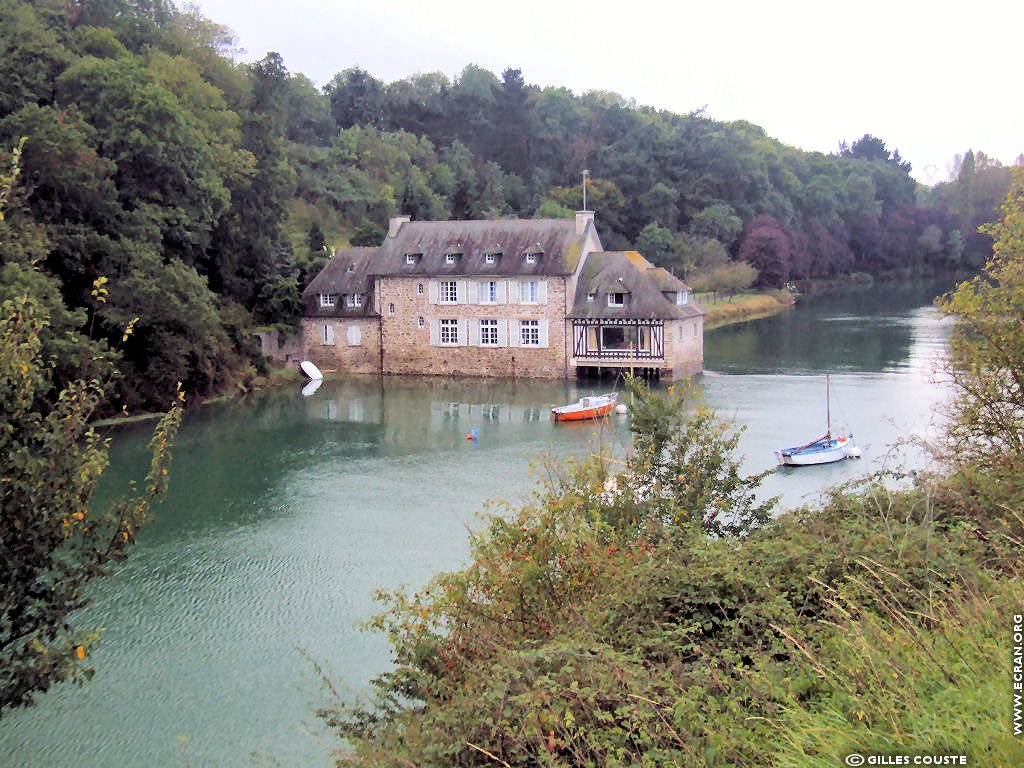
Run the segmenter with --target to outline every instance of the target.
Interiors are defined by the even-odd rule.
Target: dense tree
[[[198,263],[208,246],[210,229],[228,205],[229,195],[215,166],[209,144],[196,129],[177,97],[160,85],[148,70],[130,59],[103,60],[87,57],[70,66],[57,81],[57,99],[64,103],[75,103],[87,122],[103,137],[103,157],[112,164],[113,178],[121,204],[144,210],[149,223],[157,225],[164,249],[190,263]]]
[[[495,90],[495,106],[494,157],[501,167],[512,173],[525,176],[532,164],[531,151],[529,138],[533,131],[530,125],[532,114],[528,107],[529,92],[520,69],[507,68],[502,74],[500,87]]]
[[[642,229],[636,241],[636,249],[658,266],[673,266],[675,252],[676,236],[672,231],[652,221]]]
[[[688,231],[695,235],[715,239],[727,248],[731,247],[743,228],[742,220],[737,216],[734,209],[726,203],[715,203],[704,208],[692,216],[687,227]]]
[[[336,74],[323,89],[329,100],[331,114],[338,127],[343,129],[358,125],[363,126],[382,127],[384,121],[385,85],[358,66]]]
[[[280,55],[272,52],[251,67],[253,87],[251,99],[242,120],[243,146],[254,158],[252,173],[231,191],[232,205],[228,213],[220,219],[211,251],[212,257],[209,272],[212,286],[249,309],[254,307],[265,282],[289,277],[278,273],[275,268],[279,251],[286,247],[281,226],[287,215],[287,202],[295,187],[294,171],[288,164],[285,152],[286,111],[289,75]]]
[[[760,285],[772,287],[781,287],[790,277],[791,246],[789,238],[778,221],[769,216],[761,216],[754,219],[745,235],[739,251],[739,259],[749,264],[758,271]]]
[[[1024,172],[1017,169],[997,223],[985,227],[985,232],[994,239],[994,252],[980,275],[962,284],[940,302],[940,307],[957,320],[950,341],[948,374],[957,397],[950,406],[949,455],[962,464],[976,464],[986,469],[1019,472],[1019,460],[1024,454],[1024,331],[1021,321],[1024,316]]]
[[[32,5],[14,0],[1,0],[0,5],[0,118],[31,104],[45,104],[52,100],[55,80],[71,61],[72,55],[64,46],[57,32],[49,26]]]

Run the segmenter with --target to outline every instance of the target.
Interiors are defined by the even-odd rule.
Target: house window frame
[[[478,293],[480,304],[485,304],[489,305],[497,303],[498,287],[497,289],[498,281],[494,280],[484,280],[479,282]],[[487,286],[487,298],[484,298],[484,286]]]
[[[492,252],[484,254],[484,260],[486,264],[496,264],[501,255],[501,252]]]
[[[519,304],[537,304],[539,295],[538,280],[524,280],[519,282]],[[524,299],[524,293],[526,297]]]
[[[459,343],[459,323],[458,319],[452,318],[441,318],[438,322],[439,344],[442,346],[457,346]]]
[[[338,294],[334,293],[319,293],[319,306],[322,308],[334,308],[337,306],[338,298]]]
[[[454,265],[458,263],[460,258],[462,254],[457,252],[445,253],[445,260],[446,264],[450,265]]]
[[[425,285],[421,282],[417,284],[417,294],[419,295],[423,295],[425,291],[424,286]]]
[[[492,318],[484,318],[479,320],[480,336],[480,346],[487,347],[497,347],[499,344],[499,320]]]
[[[540,347],[540,322],[536,319],[520,319],[519,324],[520,346],[525,348]]]
[[[393,303],[389,303],[388,310],[389,315],[393,316],[396,312],[395,304]]]
[[[438,302],[441,304],[454,304],[458,303],[458,281],[452,280],[441,280],[438,286]]]
[[[405,253],[405,265],[414,265],[417,263],[419,254],[415,253]]]
[[[609,292],[607,295],[607,307],[621,308],[625,306],[625,292]]]
[[[539,258],[542,254],[538,252],[525,252],[524,255],[524,263],[529,265],[533,265],[538,262]]]
[[[363,306],[363,298],[362,294],[354,293],[352,294],[347,294],[346,299],[346,306],[349,308],[358,308]]]
[[[423,316],[419,316],[417,320],[417,326],[420,330],[421,329],[425,328],[426,322],[424,317]]]

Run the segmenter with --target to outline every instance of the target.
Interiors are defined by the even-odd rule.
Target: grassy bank
[[[788,291],[777,290],[758,293],[746,293],[724,296],[708,293],[694,295],[695,301],[706,310],[705,325],[706,330],[734,323],[752,320],[773,315],[792,307],[795,303],[795,294]]]

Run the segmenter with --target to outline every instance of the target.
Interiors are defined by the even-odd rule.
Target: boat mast
[[[830,382],[829,375],[826,373],[826,412],[827,432],[826,434],[827,438],[831,438],[830,415]]]

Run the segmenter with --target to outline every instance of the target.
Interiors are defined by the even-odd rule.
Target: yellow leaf
[[[85,650],[83,646],[80,645],[75,648],[75,655],[78,660],[84,660],[86,654]]]

